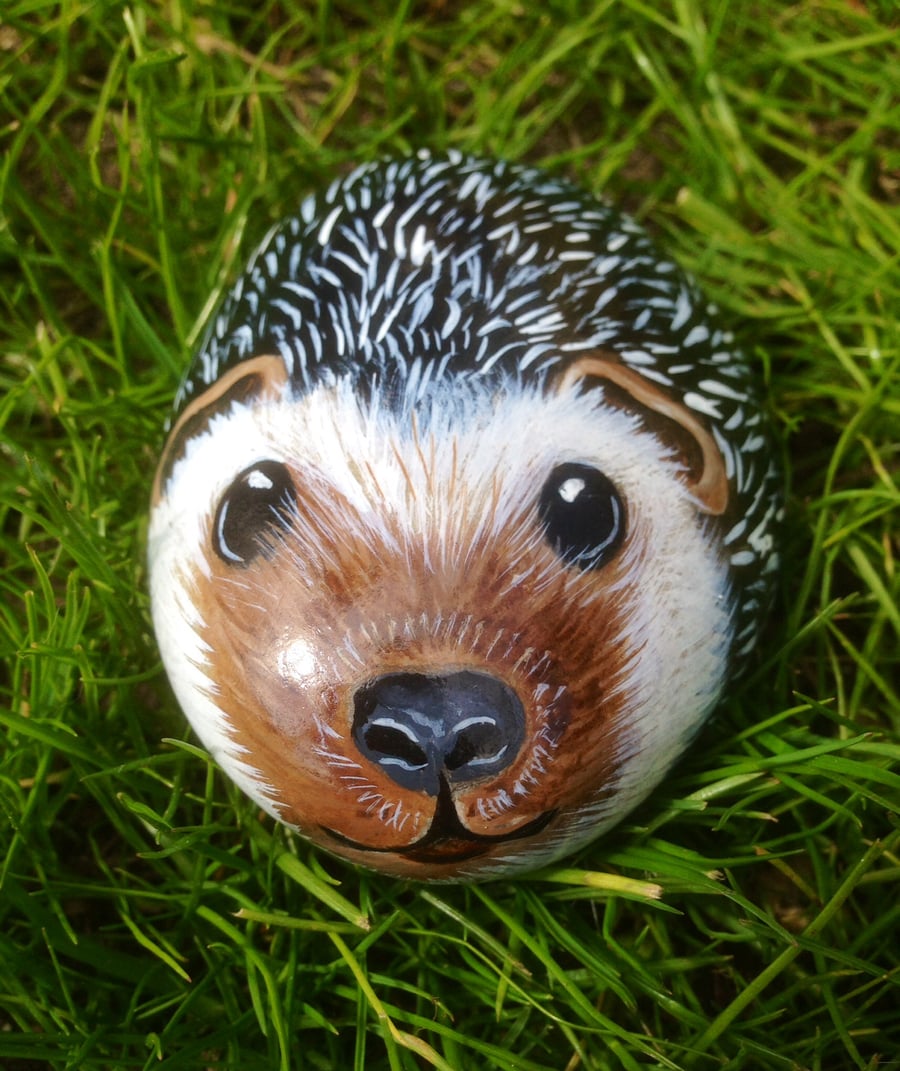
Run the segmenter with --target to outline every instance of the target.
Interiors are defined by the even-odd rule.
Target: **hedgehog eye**
[[[563,560],[584,570],[596,569],[604,565],[618,549],[625,535],[625,507],[614,485],[601,471],[586,464],[566,463],[556,466],[544,485],[539,500],[538,509],[548,542]]]
[[[213,527],[213,541],[216,552],[223,560],[232,564],[244,565],[271,547],[270,533],[287,525],[287,512],[294,495],[293,485],[288,469],[284,464],[273,461],[264,461],[251,466],[240,473],[227,489],[218,506]]]

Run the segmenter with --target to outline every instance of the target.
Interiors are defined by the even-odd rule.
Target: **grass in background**
[[[40,1069],[555,1069],[858,1069],[890,1066],[900,1052],[900,867],[898,486],[900,250],[900,32],[893,2],[742,0],[564,0],[191,2],[6,0],[0,20],[0,554],[0,728],[0,1066],[9,1071]],[[526,879],[477,887],[419,887],[352,870],[274,828],[210,766],[191,740],[165,682],[149,627],[143,558],[148,489],[171,398],[206,316],[256,239],[309,190],[360,161],[421,146],[487,152],[548,165],[632,210],[716,297],[766,375],[793,472],[783,591],[756,672],[735,691],[672,777],[618,830],[561,866]]]

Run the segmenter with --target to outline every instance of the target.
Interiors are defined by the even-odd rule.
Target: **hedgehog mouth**
[[[368,853],[400,855],[415,862],[433,864],[461,862],[480,855],[495,846],[506,842],[528,838],[542,831],[556,815],[556,810],[548,810],[512,832],[495,836],[474,833],[466,828],[460,820],[454,804],[449,783],[442,776],[434,816],[428,830],[422,838],[410,845],[373,847],[357,841],[327,827],[321,827],[324,832],[343,846]]]

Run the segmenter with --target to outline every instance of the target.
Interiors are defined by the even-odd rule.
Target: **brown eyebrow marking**
[[[230,406],[269,393],[274,397],[277,391],[287,380],[288,376],[282,358],[271,355],[263,355],[242,362],[221,376],[210,388],[187,405],[170,432],[162,453],[154,481],[151,505],[157,505],[162,496],[162,491],[176,464],[184,455],[189,441],[203,432],[215,416],[226,411]]]

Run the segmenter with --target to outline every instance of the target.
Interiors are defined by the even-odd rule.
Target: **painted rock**
[[[754,645],[773,581],[779,478],[750,369],[689,279],[658,253],[640,226],[570,184],[530,168],[466,157],[420,156],[361,168],[313,198],[269,234],[218,311],[181,388],[153,494],[149,555],[154,626],[173,689],[197,734],[225,772],[265,810],[334,854],[396,875],[429,880],[471,880],[513,874],[554,860],[608,829],[649,793],[685,749]]]

